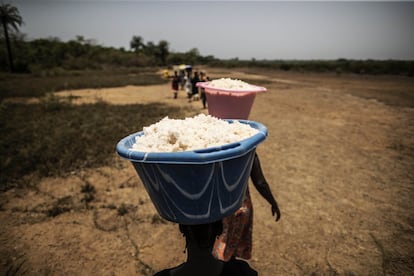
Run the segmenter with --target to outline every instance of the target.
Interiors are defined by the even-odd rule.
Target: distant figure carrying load
[[[172,81],[172,90],[174,99],[176,99],[178,95],[179,85],[180,81],[179,77],[177,73],[177,71],[175,71],[174,74]]]
[[[200,97],[202,101],[203,107],[204,110],[207,106],[207,99],[205,91],[206,90],[202,87],[200,87]],[[205,72],[201,72],[200,74],[201,78],[200,82],[205,82],[209,81],[209,77],[207,76]]]
[[[196,84],[200,81],[198,72],[196,71],[195,71],[191,82],[192,84],[192,92],[190,96],[189,94],[189,101],[190,103],[193,98],[195,99],[198,98],[198,86]]]
[[[187,95],[187,96],[190,100],[192,92],[192,84],[191,73],[189,72],[187,72],[187,75],[185,77],[185,86],[184,84],[185,91]]]

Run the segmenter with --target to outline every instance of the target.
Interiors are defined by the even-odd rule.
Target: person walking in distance
[[[192,85],[192,93],[189,99],[189,102],[191,102],[192,98],[196,95],[198,95],[198,86],[196,84],[200,81],[198,71],[194,71],[194,73],[193,77],[191,81]]]
[[[177,71],[175,71],[173,76],[171,85],[173,94],[173,98],[176,99],[178,95],[179,85],[180,81],[179,77],[177,73]]]
[[[190,99],[192,94],[192,84],[191,73],[189,72],[187,72],[187,75],[185,77],[185,86],[184,84],[185,91],[187,95],[188,99]]]
[[[203,108],[204,110],[207,106],[207,99],[205,91],[206,90],[202,87],[200,87],[200,97],[202,101]],[[209,79],[205,72],[201,72],[200,75],[200,82],[205,82],[209,81]]]

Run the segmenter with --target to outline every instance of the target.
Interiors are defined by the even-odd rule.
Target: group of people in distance
[[[207,106],[207,101],[204,89],[195,85],[199,82],[205,82],[210,80],[206,73],[203,71],[197,72],[199,71],[194,71],[193,74],[191,69],[185,70],[174,71],[174,75],[172,77],[171,83],[171,87],[173,94],[173,98],[177,100],[179,90],[183,90],[187,93],[188,102],[195,100],[201,99],[204,110]]]

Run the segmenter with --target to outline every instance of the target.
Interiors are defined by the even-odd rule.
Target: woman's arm
[[[272,216],[276,215],[276,220],[277,222],[280,218],[281,214],[277,203],[264,176],[261,167],[259,159],[257,154],[255,152],[255,156],[254,159],[250,176],[254,185],[257,190],[262,196],[262,197],[266,199],[271,206]]]

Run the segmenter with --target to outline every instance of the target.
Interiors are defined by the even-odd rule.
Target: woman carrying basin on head
[[[205,88],[205,93],[209,95],[209,105],[208,103],[209,114],[219,118],[247,119],[256,94],[267,90],[263,87],[252,85],[240,80],[227,78],[222,78],[213,81],[200,83],[199,86]],[[229,261],[237,257],[247,259],[251,259],[252,243],[253,215],[253,211],[249,188],[247,186],[242,205],[235,213],[223,219],[223,232],[216,241],[212,253],[218,260]],[[259,193],[271,206],[271,210],[272,216],[276,216],[276,222],[280,217],[280,210],[262,171],[259,159],[257,154],[255,154],[250,174],[253,184]]]

